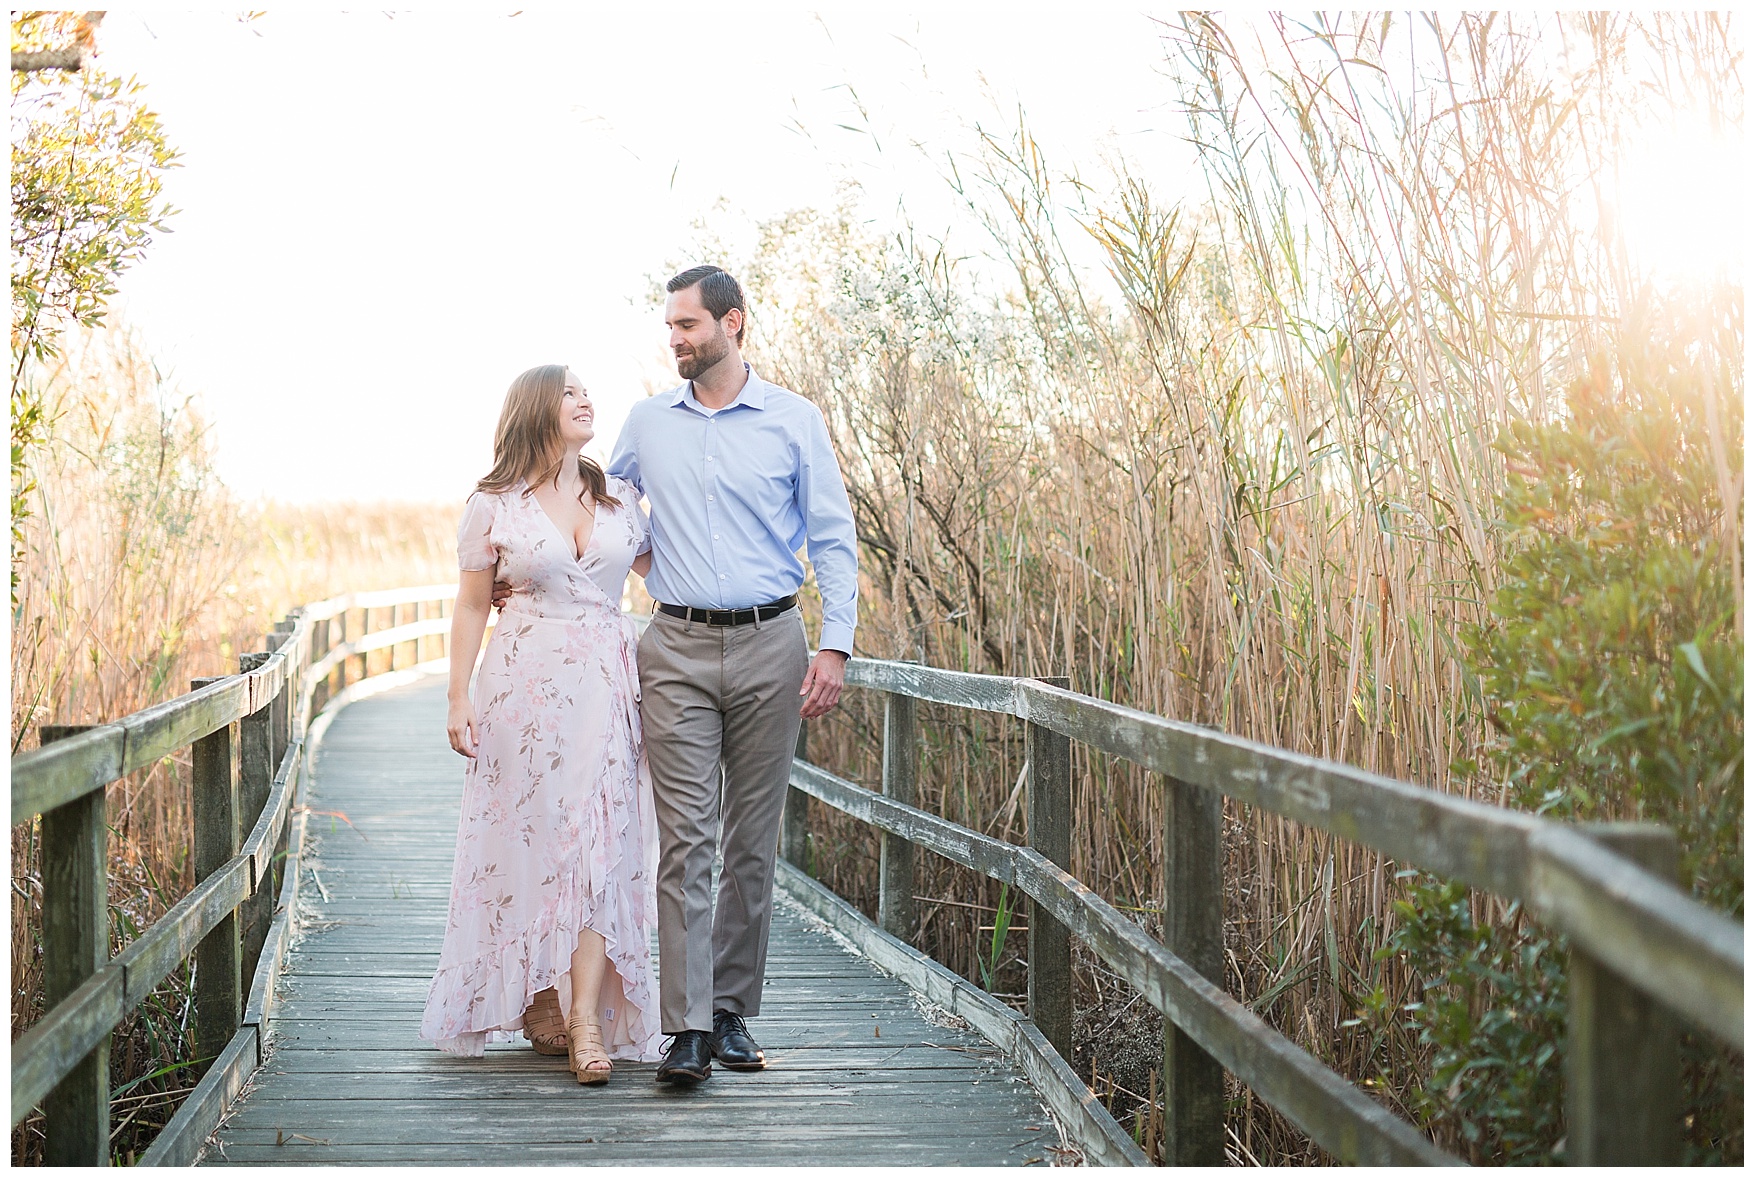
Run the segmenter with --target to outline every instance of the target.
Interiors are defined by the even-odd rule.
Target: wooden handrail
[[[1209,788],[1237,800],[1372,848],[1397,861],[1519,901],[1653,996],[1734,1046],[1743,1047],[1743,926],[1565,825],[1156,715],[1033,680],[937,670],[908,663],[853,658],[847,665],[848,684],[1026,720],[1174,779]]]
[[[432,601],[447,601],[455,599],[459,587],[455,582],[347,594],[301,607],[300,616],[305,620],[316,622],[328,620],[353,609],[371,609]]]
[[[117,1023],[191,955],[208,967],[197,972],[197,1037],[207,1034],[230,1068],[237,1065],[244,981],[252,995],[264,990],[267,960],[259,961],[283,870],[289,821],[301,789],[306,749],[303,734],[315,708],[328,700],[348,658],[359,658],[389,648],[391,671],[396,667],[396,647],[448,632],[449,618],[439,617],[375,629],[335,642],[349,611],[375,611],[455,599],[454,584],[344,595],[295,612],[268,637],[269,653],[243,656],[240,673],[198,683],[190,692],[108,723],[56,731],[57,740],[12,758],[11,767],[13,823],[42,818],[46,856],[55,857],[50,838],[97,840],[93,881],[45,875],[45,908],[63,886],[103,896],[102,815],[106,785],[183,749],[194,749],[198,883],[113,959],[62,965],[58,977],[73,969],[78,984],[51,996],[50,1008],[12,1044],[12,1125],[40,1104],[48,1115],[46,1158],[52,1163],[102,1164],[108,1160],[108,1039]],[[44,923],[45,962],[67,959],[66,945],[103,942],[107,930],[83,927],[104,920],[101,902],[71,930]],[[222,804],[230,830],[210,868],[201,867],[206,808]],[[232,787],[233,724],[240,726],[244,756]],[[202,765],[219,756],[219,779],[204,782]]]
[[[455,583],[343,595],[300,609],[292,643],[283,644],[260,668],[232,676],[50,745],[21,753],[11,759],[11,822],[16,825],[145,767],[209,734],[259,710],[280,691],[294,659],[307,655],[312,628],[348,611],[454,600],[457,589]],[[448,633],[449,619],[437,618],[411,624],[392,641],[348,645],[348,654],[358,654],[422,636]]]
[[[1115,971],[1196,1038],[1242,1080],[1343,1161],[1372,1165],[1449,1164],[1454,1161],[1343,1078],[1297,1046],[1157,942],[1115,908],[1035,850],[1007,843],[854,785],[801,760],[794,765],[792,785],[840,811],[1026,893],[1089,944]]]
[[[1664,828],[1578,829],[1087,696],[1040,680],[949,671],[902,662],[855,658],[847,662],[846,683],[898,697],[1013,717],[1161,774],[1166,788],[1167,843],[1217,873],[1221,859],[1216,808],[1203,829],[1177,829],[1169,802],[1183,791],[1228,797],[1375,849],[1397,861],[1515,899],[1572,940],[1574,975],[1593,979],[1573,993],[1572,1051],[1574,1088],[1568,1095],[1571,1119],[1592,1126],[1588,1141],[1569,1141],[1570,1160],[1612,1164],[1672,1160],[1679,1156],[1679,1128],[1623,1094],[1640,1088],[1616,1069],[1646,1066],[1660,1085],[1665,1065],[1638,1052],[1674,1059],[1675,1033],[1660,1031],[1636,1047],[1608,1043],[1599,1028],[1603,986],[1627,986],[1612,996],[1636,1022],[1663,1025],[1663,1010],[1674,1011],[1739,1050],[1743,1045],[1743,927],[1628,856],[1674,839]],[[886,797],[835,777],[802,759],[802,740],[788,801],[788,858],[805,867],[801,824],[805,798],[814,798],[883,831],[887,863],[897,858],[891,846],[905,840],[1018,889],[1087,944],[1162,1013],[1178,1035],[1166,1037],[1165,1104],[1208,1102],[1205,1117],[1167,1106],[1172,1165],[1222,1160],[1222,1126],[1206,1093],[1180,1092],[1175,1079],[1215,1075],[1174,1056],[1172,1040],[1185,1035],[1194,1055],[1222,1065],[1339,1159],[1374,1164],[1455,1162],[1418,1133],[1266,1024],[1212,981],[1036,850],[1005,843],[914,808],[912,775],[905,776],[906,798]],[[907,939],[893,914],[905,908],[887,893],[911,887],[911,876],[883,869],[878,906],[888,932]],[[1171,928],[1182,897],[1166,895],[1166,942],[1189,934]],[[883,764],[899,761],[886,720]],[[1059,974],[1067,950],[1054,947],[1046,965]],[[1184,825],[1202,808],[1191,805],[1179,813]],[[1038,963],[1032,946],[1032,1007]],[[915,740],[911,721],[901,739]]]

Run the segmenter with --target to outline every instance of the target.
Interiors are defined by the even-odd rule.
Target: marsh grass
[[[117,329],[80,335],[42,379],[53,439],[32,457],[36,482],[12,624],[12,750],[35,747],[40,725],[110,720],[186,691],[193,677],[235,672],[240,654],[260,649],[272,623],[297,605],[341,592],[440,581],[453,576],[455,505],[378,504],[305,506],[238,503],[214,474],[211,443],[198,405],[164,382],[138,338]],[[108,788],[111,950],[119,951],[192,887],[189,752],[185,750]],[[190,1036],[191,977],[185,965],[125,1020],[112,1038],[112,1152],[122,1162],[142,1150],[196,1080]],[[36,823],[12,829],[12,1036],[16,1037],[41,1014],[40,873]],[[33,1113],[13,1133],[14,1163],[41,1160],[40,1117]]]
[[[1487,731],[1461,634],[1484,619],[1502,553],[1495,504],[1505,467],[1491,443],[1513,419],[1548,420],[1642,301],[1698,297],[1740,319],[1740,286],[1665,292],[1635,266],[1601,202],[1617,149],[1683,92],[1741,128],[1734,39],[1718,16],[1416,17],[1362,14],[1308,24],[1188,16],[1163,27],[1167,72],[1198,155],[1197,195],[1170,206],[1120,158],[1105,186],[1056,173],[1026,125],[987,131],[950,178],[987,234],[986,251],[875,233],[854,208],[800,211],[769,224],[745,269],[763,374],[814,396],[828,417],[855,507],[865,576],[859,652],[981,672],[1069,676],[1078,690],[1444,790],[1502,803],[1502,785],[1469,768]],[[1226,803],[1226,986],[1282,1030],[1404,1116],[1426,1060],[1395,1011],[1419,997],[1419,980],[1384,946],[1403,883],[1383,856],[1268,814]],[[1158,932],[1162,854],[1161,784],[1134,767],[1076,748],[1073,873]],[[921,804],[967,825],[1019,841],[1020,734],[1007,722],[924,707]],[[1157,1152],[1163,1112],[1152,1105],[1160,1026],[1098,962],[1082,957],[1076,1067]],[[992,967],[997,885],[925,856],[920,946],[977,981]],[[1330,1160],[1248,1091],[1232,1090],[1227,1132],[1232,1161],[1286,1164]],[[882,702],[857,693],[811,737],[813,757],[876,786]],[[877,871],[873,837],[816,808],[817,874],[872,911]],[[1020,964],[995,970],[994,989],[1022,991]],[[1480,918],[1498,919],[1502,904],[1476,896]]]

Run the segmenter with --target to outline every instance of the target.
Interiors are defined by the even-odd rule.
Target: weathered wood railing
[[[807,796],[879,828],[881,835],[879,915],[886,932],[905,942],[913,934],[913,847],[920,847],[1021,890],[1034,900],[1028,961],[1030,1019],[1064,1059],[1071,1059],[1072,995],[1069,930],[1165,1015],[1164,1081],[1167,1164],[1224,1164],[1222,1070],[1230,1072],[1337,1158],[1367,1164],[1455,1164],[1457,1160],[1269,1025],[1223,988],[1221,795],[1373,848],[1406,867],[1417,867],[1522,903],[1571,942],[1566,1150],[1573,1164],[1664,1164],[1681,1160],[1676,1015],[1740,1050],[1743,1044],[1743,932],[1740,924],[1700,904],[1675,885],[1676,843],[1670,830],[1651,826],[1569,826],[1482,804],[1081,695],[1054,681],[986,676],[858,658],[848,663],[848,684],[886,693],[881,794],[842,780],[801,758],[795,761],[781,846],[788,860],[803,866]],[[1162,775],[1166,849],[1163,944],[1069,874],[1071,818],[1071,746],[1074,740]],[[1028,847],[996,840],[914,807],[919,735],[915,700],[1017,717],[1027,728]]]
[[[40,818],[43,899],[42,944],[46,1012],[11,1045],[11,1113],[14,1126],[38,1106],[45,1118],[45,1160],[51,1164],[101,1165],[110,1162],[109,1042],[116,1025],[184,961],[194,957],[194,1052],[207,1062],[204,1077],[142,1159],[142,1163],[189,1161],[228,1100],[259,1060],[260,1038],[299,873],[285,870],[305,765],[306,738],[313,712],[370,674],[396,670],[400,660],[420,662],[423,642],[444,645],[455,587],[440,585],[345,596],[298,609],[265,637],[265,652],[241,655],[239,674],[196,680],[190,693],[112,722],[42,728],[42,746],[11,759],[11,805],[13,826]],[[185,749],[191,750],[194,888],[114,958],[108,958],[106,786]]]

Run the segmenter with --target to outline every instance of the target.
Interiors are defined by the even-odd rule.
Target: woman
[[[509,388],[496,432],[494,466],[467,502],[459,533],[460,585],[452,623],[447,731],[452,748],[469,758],[445,940],[423,1018],[422,1035],[446,1051],[479,1057],[487,1039],[508,1039],[522,1029],[541,1054],[565,1054],[579,1083],[603,1083],[611,1072],[610,1057],[654,1061],[660,1034],[648,943],[655,916],[656,829],[640,733],[633,629],[620,610],[621,591],[630,566],[644,576],[652,558],[633,487],[610,479],[579,451],[593,436],[593,406],[578,378],[562,365],[546,365],[522,373]],[[485,652],[472,700],[468,683],[487,621],[495,576],[514,586]]]

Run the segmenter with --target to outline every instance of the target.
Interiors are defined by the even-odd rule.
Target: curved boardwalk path
[[[283,973],[269,1056],[204,1153],[203,1164],[1022,1164],[1054,1162],[1062,1140],[1035,1093],[987,1041],[921,1009],[908,989],[850,951],[783,895],[777,898],[763,1014],[751,1024],[771,1063],[761,1074],[718,1070],[696,1090],[663,1089],[652,1081],[655,1064],[620,1064],[607,1087],[579,1087],[559,1059],[535,1056],[526,1043],[495,1045],[481,1061],[447,1057],[418,1040],[419,1019],[443,932],[462,773],[461,761],[443,742],[444,680],[436,676],[352,704],[337,714],[317,754],[300,903],[302,932]]]

